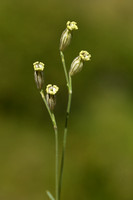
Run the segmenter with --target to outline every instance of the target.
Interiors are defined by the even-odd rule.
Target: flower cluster
[[[44,70],[44,63],[38,61],[33,63],[34,73],[35,82],[37,86],[37,87],[40,91],[43,90],[44,80],[43,72]],[[47,84],[46,91],[46,100],[49,107],[51,111],[53,111],[56,103],[56,98],[55,94],[58,92],[59,88],[55,85],[52,86],[50,83],[48,86]]]
[[[42,98],[45,104],[51,119],[55,133],[55,161],[55,197],[48,191],[47,190],[47,194],[51,200],[52,199],[59,200],[60,198],[61,189],[62,183],[62,179],[64,163],[65,152],[67,135],[68,123],[69,116],[70,112],[72,95],[72,76],[81,71],[85,62],[90,60],[91,56],[89,52],[85,50],[80,51],[78,56],[72,61],[69,72],[67,72],[67,69],[65,64],[65,60],[63,52],[70,43],[72,37],[72,33],[73,31],[78,29],[77,23],[74,21],[68,21],[66,25],[66,28],[63,32],[60,39],[60,48],[59,46],[61,58],[63,66],[66,79],[66,83],[68,88],[68,101],[66,114],[66,118],[64,130],[63,144],[62,153],[62,157],[60,171],[60,176],[58,176],[58,169],[59,171],[58,162],[59,164],[58,157],[58,131],[56,122],[54,112],[53,113],[56,103],[56,95],[59,89],[59,87],[55,85],[49,84],[46,87],[45,93],[43,89],[44,85],[44,78],[43,74],[44,68],[44,63],[38,61],[33,63],[34,72],[34,76],[36,85],[40,92]]]
[[[81,52],[80,50],[79,56],[78,56],[74,59],[72,63],[69,71],[69,75],[72,76],[76,74],[76,73],[81,71],[83,66],[84,61],[89,61],[91,57],[91,56],[87,51],[83,50]],[[68,21],[66,25],[67,26],[65,30],[63,32],[61,36],[60,43],[60,50],[61,52],[64,51],[64,50],[70,43],[72,35],[72,31],[78,29],[77,23],[73,21],[72,22]]]

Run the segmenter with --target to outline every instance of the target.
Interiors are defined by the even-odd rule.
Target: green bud
[[[62,34],[61,36],[60,43],[60,51],[62,51],[68,46],[69,46],[71,39],[72,36],[70,31],[66,28]]]
[[[73,61],[71,65],[69,73],[71,77],[72,76],[78,72],[80,72],[81,71],[83,66],[83,62],[80,57],[79,55],[78,57],[76,57]]]
[[[72,76],[77,73],[81,71],[82,70],[84,61],[89,61],[91,56],[87,51],[83,51],[83,49],[79,54],[79,56],[74,59],[71,65],[69,73],[71,77]]]
[[[72,31],[75,30],[79,29],[78,28],[77,23],[73,21],[72,22],[68,21],[66,25],[67,26],[65,30],[63,32],[61,36],[60,43],[60,51],[63,51],[70,43],[72,35]]]
[[[51,84],[48,84],[46,88],[46,100],[49,107],[51,111],[53,111],[56,104],[56,93],[58,92],[59,88],[55,85],[52,86]]]
[[[40,91],[43,87],[44,81],[43,72],[44,68],[44,64],[42,62],[38,62],[38,61],[34,63],[33,64],[34,72],[34,76],[35,82],[37,86],[37,87]]]

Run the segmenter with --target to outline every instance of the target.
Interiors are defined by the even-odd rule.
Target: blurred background
[[[67,101],[67,90],[62,66],[59,53],[59,42],[61,34],[65,27],[68,20],[77,22],[79,30],[74,32],[71,44],[65,51],[66,62],[68,70],[72,61],[78,54],[80,50],[86,50],[90,52],[92,56],[91,62],[86,62],[82,71],[73,77],[73,92],[71,113],[69,123],[69,127],[62,193],[63,200],[129,200],[133,200],[133,89],[133,4],[131,0],[84,0],[80,1],[42,0],[35,1],[27,0],[20,1],[14,0],[5,0],[0,2],[0,112],[0,200],[39,200],[48,199],[45,192],[48,188],[54,194],[54,132],[46,109],[34,82],[33,69],[33,62],[37,61],[41,61],[45,63],[45,87],[48,83],[57,84],[60,88],[57,98],[57,102],[55,113],[59,129],[59,135],[60,151],[61,148]]]

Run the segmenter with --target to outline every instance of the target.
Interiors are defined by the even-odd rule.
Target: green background
[[[0,200],[35,200],[48,199],[45,192],[48,188],[54,194],[54,132],[48,114],[34,82],[33,69],[32,63],[38,60],[45,63],[44,78],[45,76],[45,86],[50,83],[58,85],[60,89],[57,96],[57,103],[55,111],[59,131],[60,151],[61,148],[67,101],[67,91],[63,69],[60,59],[59,50],[59,42],[61,34],[65,27],[68,20],[77,22],[79,30],[74,32],[71,44],[65,51],[66,64],[68,70],[72,61],[78,54],[80,50],[87,50],[92,54],[91,62],[86,62],[82,71],[73,77],[73,89],[72,106],[69,124],[69,128],[65,164],[62,195],[63,200],[133,200],[133,58],[133,5],[132,0],[84,0],[80,1],[42,0],[35,1],[27,0],[20,1],[16,0],[1,0],[0,5]]]

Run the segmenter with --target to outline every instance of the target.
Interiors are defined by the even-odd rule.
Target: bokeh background
[[[62,66],[59,53],[59,42],[61,34],[65,27],[68,20],[75,20],[78,24],[79,30],[74,32],[71,44],[65,52],[66,63],[68,70],[72,61],[78,54],[80,50],[88,50],[92,55],[91,62],[86,63],[81,73],[78,74],[73,77],[73,94],[68,136],[62,195],[63,200],[129,200],[133,200],[133,55],[133,2],[129,0],[81,0],[83,1],[41,0],[36,1],[26,0],[21,1],[15,0],[1,0],[0,5],[0,200],[35,200],[48,199],[45,192],[48,188],[54,194],[54,134],[50,119],[34,82],[32,63],[38,60],[45,63],[45,86],[49,83],[57,84],[60,88],[57,98],[57,103],[55,111],[59,130],[60,151],[61,148],[67,100],[67,90]]]

